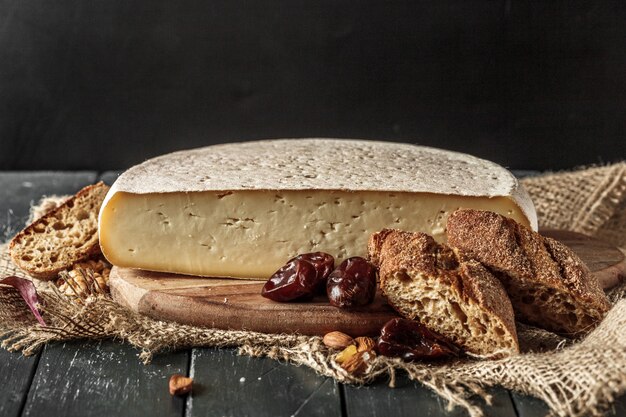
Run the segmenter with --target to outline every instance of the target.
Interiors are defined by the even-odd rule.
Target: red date
[[[351,308],[370,304],[374,300],[376,289],[377,270],[373,265],[363,258],[359,257],[353,257],[347,259],[329,275],[327,282],[327,294],[331,305],[342,308]]]
[[[301,299],[310,298],[322,289],[325,285],[327,277],[334,267],[334,259],[331,255],[321,252],[315,252],[315,253],[301,254],[290,260],[282,267],[272,275],[263,287],[261,295],[274,301],[285,302]]]
[[[316,285],[315,292],[322,292],[326,285],[327,278],[334,268],[334,258],[329,254],[322,252],[313,252],[315,253],[310,253],[298,255],[295,259],[306,261],[313,265],[316,271],[316,279],[315,277]]]
[[[420,323],[416,321],[399,318],[388,321],[383,327],[377,345],[379,353],[385,356],[394,357],[399,357],[406,361],[413,361],[425,359],[434,359],[452,356],[458,356],[460,352],[459,348],[445,339],[444,337],[430,330]]]

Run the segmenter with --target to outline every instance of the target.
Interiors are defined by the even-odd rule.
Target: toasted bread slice
[[[469,353],[480,356],[497,357],[518,353],[519,349],[512,306],[501,283],[477,261],[461,261],[450,247],[437,243],[431,236],[421,233],[386,229],[371,236],[368,245],[370,260],[379,267],[380,286],[390,305],[404,317],[418,320],[429,328],[443,335]]]
[[[508,218],[492,212],[464,209],[459,209],[448,218],[447,229],[448,244],[458,249],[460,253],[478,261],[491,270],[503,283],[510,297],[518,320],[566,335],[575,335],[587,332],[598,324],[610,309],[610,304],[596,279],[577,255],[560,242],[543,236]]]
[[[11,257],[16,265],[33,277],[41,279],[54,279],[60,271],[71,268],[73,264],[100,253],[97,229],[98,212],[109,187],[102,182],[84,188],[75,195],[28,226],[14,237],[11,241],[9,247]]]

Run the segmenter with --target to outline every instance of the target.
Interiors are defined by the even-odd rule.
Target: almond
[[[328,333],[323,337],[323,342],[326,347],[336,349],[344,349],[350,345],[355,343],[352,337],[344,333],[337,331],[332,332]]]
[[[353,341],[355,341],[357,348],[357,352],[374,351],[375,349],[376,343],[373,338],[367,337],[358,337]]]

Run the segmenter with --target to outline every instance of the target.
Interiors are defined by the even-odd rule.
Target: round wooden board
[[[310,335],[322,335],[330,331],[337,330],[356,335],[376,335],[385,323],[396,315],[379,293],[372,305],[353,311],[346,311],[330,306],[327,299],[321,296],[308,302],[294,303],[277,303],[260,296],[264,281],[257,281],[194,277],[113,267],[110,277],[110,286],[113,297],[117,302],[152,318],[214,328],[258,331],[268,333],[298,333]]]
[[[113,298],[119,303],[135,311],[153,318],[212,328],[259,331],[269,333],[295,332],[310,335],[322,335],[330,331],[339,330],[351,335],[377,335],[384,324],[396,315],[379,293],[373,304],[355,311],[346,311],[330,306],[324,296],[304,303],[276,303],[260,296],[264,282],[243,280],[196,277],[114,267],[111,272],[110,285]],[[626,277],[626,258],[623,252],[611,245],[577,233],[554,230],[545,230],[541,233],[559,240],[573,249],[589,267],[605,288],[614,286]]]

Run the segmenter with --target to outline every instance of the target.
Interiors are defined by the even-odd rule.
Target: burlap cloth
[[[626,284],[614,289],[609,294],[614,306],[601,325],[581,340],[567,340],[546,331],[518,324],[519,338],[523,354],[499,360],[459,360],[442,364],[408,363],[385,357],[376,358],[364,376],[351,376],[333,361],[335,353],[325,348],[320,338],[297,335],[216,330],[154,320],[131,312],[117,305],[107,296],[94,297],[79,304],[57,292],[51,284],[37,283],[43,305],[42,310],[48,327],[39,327],[23,301],[11,287],[0,286],[0,337],[4,348],[32,354],[45,343],[75,339],[91,339],[112,338],[123,340],[141,349],[140,358],[146,362],[157,352],[192,347],[237,347],[240,354],[268,357],[310,367],[320,374],[348,383],[367,383],[378,377],[386,377],[393,386],[397,371],[406,372],[410,379],[419,381],[447,400],[450,407],[463,406],[473,416],[483,416],[483,411],[477,404],[477,396],[490,401],[485,387],[499,386],[545,400],[553,415],[566,416],[599,415],[606,410],[614,399],[626,391],[626,299]],[[602,238],[619,246],[626,246],[626,162],[612,165],[530,178],[522,180],[536,204],[541,226],[573,230]],[[3,246],[0,250],[0,277],[8,275],[23,275],[10,261]]]

